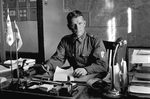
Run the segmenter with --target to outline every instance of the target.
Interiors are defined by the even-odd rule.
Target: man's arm
[[[94,49],[93,56],[95,60],[90,66],[85,67],[86,71],[87,69],[88,74],[97,73],[103,73],[108,71],[107,58],[106,50],[104,45],[103,41],[101,41],[97,39],[95,39],[94,47],[96,47]]]
[[[49,68],[48,66],[49,70],[53,71],[57,68],[55,67],[58,66],[60,67],[64,65],[62,64],[64,64],[66,60],[65,53],[65,40],[62,38],[60,42],[57,47],[56,52],[46,61],[45,65],[49,66]]]

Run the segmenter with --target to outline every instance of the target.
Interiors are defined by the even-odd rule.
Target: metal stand
[[[115,89],[112,89],[110,90],[106,93],[104,93],[105,96],[111,98],[120,98],[121,96],[120,92],[119,91]]]
[[[112,71],[110,72],[111,74],[110,73],[111,77],[111,82],[112,82],[110,87],[107,92],[106,91],[103,95],[110,98],[120,98],[121,96],[121,95],[120,91],[116,88],[115,87],[115,80],[114,67],[116,55],[119,45],[115,45],[115,42],[107,42],[109,41],[106,42],[109,47],[109,53],[108,51],[109,55],[109,69],[110,67]]]

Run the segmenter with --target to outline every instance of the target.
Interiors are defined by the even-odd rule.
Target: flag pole
[[[19,67],[20,69],[19,64],[18,55],[18,51],[21,47],[23,43],[21,37],[20,32],[15,20],[14,19],[14,23],[15,27],[14,29],[15,41],[15,45],[16,53],[17,67],[17,73],[18,83],[19,87],[21,87],[20,84],[21,86],[20,77],[20,71]]]
[[[20,74],[19,67],[18,54],[17,45],[18,47],[17,40],[17,35],[15,31],[15,40],[16,50],[16,54],[17,66],[17,72],[18,84],[20,84]]]
[[[11,78],[12,78],[11,82],[13,82],[13,69],[12,56],[12,49],[10,45],[9,50],[10,48],[10,54],[11,66]]]

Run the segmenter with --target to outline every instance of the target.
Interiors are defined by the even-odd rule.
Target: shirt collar
[[[86,35],[86,32],[78,38],[77,36],[73,34],[73,42],[77,41],[77,39],[80,43],[81,42],[85,39]]]

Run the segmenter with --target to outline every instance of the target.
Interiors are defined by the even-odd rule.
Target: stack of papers
[[[150,94],[150,86],[140,86],[132,85],[128,87],[128,91],[134,93],[146,94]]]
[[[22,65],[22,63],[25,59],[25,65],[29,65],[27,64],[34,63],[35,65],[35,59],[24,58],[20,58],[17,60],[7,60],[3,63],[6,64],[17,64],[18,61],[18,65]]]
[[[134,76],[131,82],[132,83],[138,84],[137,83],[142,85],[145,84],[150,84],[150,81],[146,80],[141,80],[135,77]]]
[[[47,92],[51,90],[54,86],[54,85],[47,84],[44,84],[40,85],[34,85],[28,88],[31,89],[37,89],[38,88],[42,90]]]
[[[134,77],[138,79],[149,81],[150,81],[150,74],[148,73],[135,73]]]
[[[145,48],[145,50],[141,49],[142,50],[139,50],[137,54],[140,55],[150,55],[150,50],[146,50]]]
[[[147,50],[134,50],[131,58],[131,63],[150,63],[150,53],[147,52]],[[148,51],[150,51],[149,49]],[[145,51],[146,51],[146,52],[145,53]]]
[[[143,62],[142,67],[150,67],[150,63],[144,63]]]
[[[131,85],[128,87],[128,91],[132,93],[137,93],[141,95],[141,94],[145,94],[150,95],[150,74],[148,73],[135,73],[131,81]]]
[[[18,60],[7,60],[4,62],[5,63],[0,65],[0,73],[3,73],[3,72],[8,72],[8,71],[11,71],[11,68],[12,68],[12,70],[17,69],[19,67],[17,66],[17,62],[18,62],[18,65],[22,66],[23,60],[26,60],[23,68],[24,70],[28,70],[29,67],[32,67],[35,64],[35,59],[28,59],[28,58],[19,58]],[[13,64],[11,65],[11,64]],[[6,65],[6,66],[5,65]],[[11,67],[12,66],[12,67]]]
[[[129,92],[141,95],[150,95],[150,50],[144,49],[135,49],[133,52],[131,59],[131,63],[134,64],[141,64],[136,68],[136,72],[135,72],[131,81],[131,85],[128,88],[128,90]]]

